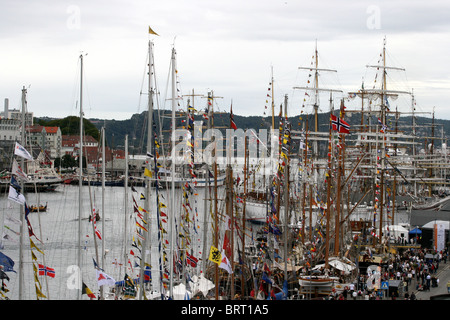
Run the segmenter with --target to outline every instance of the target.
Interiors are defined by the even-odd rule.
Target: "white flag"
[[[33,160],[32,156],[30,154],[25,148],[18,143],[16,141],[15,151],[15,155],[17,155],[29,160]]]
[[[18,191],[13,187],[11,186],[10,185],[8,199],[20,204],[23,205],[26,203],[26,200],[24,196]]]
[[[20,178],[25,181],[28,181],[28,179],[27,175],[23,172],[21,168],[15,159],[13,159],[12,174],[14,174]]]
[[[98,286],[108,285],[112,286],[116,284],[115,283],[116,281],[111,277],[98,269],[96,269],[97,274]]]
[[[227,257],[226,256],[224,251],[222,251],[222,260],[219,266],[219,268],[225,269],[228,273],[232,274],[233,272],[231,268],[231,265]]]

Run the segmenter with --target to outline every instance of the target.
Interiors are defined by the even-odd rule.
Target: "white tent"
[[[329,262],[329,266],[341,271],[342,271],[346,274],[348,274],[356,268],[355,264],[353,263],[349,260],[345,258],[340,259],[335,257],[330,257]],[[311,270],[319,270],[320,268],[325,267],[325,264],[319,264],[321,265],[317,265]]]
[[[203,292],[201,293],[206,297],[209,290],[210,290],[216,287],[215,286],[213,282],[207,279],[202,274],[198,277],[195,275],[191,278],[192,282],[191,281],[190,286],[192,290],[192,294],[195,295],[199,292]]]
[[[445,230],[449,230],[449,221],[441,220],[435,220],[431,221],[422,226],[422,229],[434,229],[435,224],[443,224],[445,229]]]
[[[395,238],[396,239],[399,237],[408,239],[409,231],[409,230],[399,225],[389,225],[391,226],[387,226],[383,227],[383,233],[386,234],[389,232],[390,236]]]

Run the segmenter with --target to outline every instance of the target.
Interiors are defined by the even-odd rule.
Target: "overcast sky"
[[[155,64],[160,105],[170,107],[167,95],[170,55],[173,44],[176,50],[180,93],[186,95],[193,92],[206,95],[211,89],[217,97],[216,108],[227,112],[233,103],[233,113],[241,115],[264,115],[271,73],[273,67],[275,104],[279,106],[288,94],[290,115],[312,112],[311,99],[293,86],[308,86],[309,71],[297,67],[310,67],[317,40],[319,67],[338,71],[320,73],[320,87],[342,90],[343,94],[334,94],[334,107],[338,108],[340,99],[350,91],[358,90],[364,80],[364,88],[380,87],[381,77],[375,69],[365,66],[378,64],[386,36],[387,65],[402,68],[406,71],[388,70],[388,89],[413,92],[416,100],[416,111],[430,117],[434,109],[436,118],[450,119],[450,2],[446,0],[375,1],[323,0],[314,1],[284,0],[183,0],[50,1],[2,0],[0,4],[0,97],[2,110],[4,98],[9,98],[11,108],[20,108],[21,87],[28,87],[28,109],[36,116],[64,117],[78,114],[80,64],[79,57],[81,52],[87,53],[84,62],[85,95],[83,101],[84,116],[111,119],[126,119],[147,109],[146,96],[139,93],[147,87],[145,76],[146,58],[149,38],[154,41]],[[401,95],[396,101],[390,101],[390,106],[406,113],[411,113],[411,95]],[[327,112],[330,108],[327,94],[320,97],[320,112]],[[360,108],[360,99],[345,101],[348,108]],[[195,105],[199,110],[206,105],[205,99],[195,98]],[[148,35],[149,24],[160,36]],[[179,104],[186,106],[186,99]]]

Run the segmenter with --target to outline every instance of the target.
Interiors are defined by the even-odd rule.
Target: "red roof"
[[[48,133],[52,133],[56,134],[58,130],[58,127],[45,127],[46,132]]]

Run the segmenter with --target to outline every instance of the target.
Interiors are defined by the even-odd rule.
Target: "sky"
[[[50,1],[1,0],[0,5],[0,107],[3,111],[3,100],[8,97],[10,108],[20,109],[22,88],[27,88],[27,108],[38,117],[47,116],[61,118],[71,115],[79,115],[80,55],[83,54],[83,109],[85,117],[122,120],[147,109],[147,87],[146,66],[149,39],[154,43],[156,84],[159,94],[156,100],[160,108],[170,108],[169,68],[172,48],[177,52],[177,85],[181,96],[180,105],[186,107],[188,94],[205,95],[211,90],[216,97],[215,110],[228,112],[232,104],[234,115],[271,115],[269,100],[273,97],[277,107],[288,97],[289,116],[312,112],[312,92],[293,88],[309,86],[310,71],[298,67],[310,67],[317,47],[319,67],[337,72],[320,72],[319,87],[343,91],[333,93],[333,108],[338,108],[343,97],[348,110],[360,108],[361,102],[358,98],[347,100],[348,92],[359,90],[364,82],[364,88],[380,87],[381,77],[376,68],[366,66],[378,64],[385,40],[387,65],[403,69],[387,69],[387,89],[410,92],[389,102],[391,107],[410,116],[414,104],[417,115],[450,120],[450,2],[446,0],[417,1],[361,0],[320,0],[314,1],[286,0],[184,0],[139,0]],[[330,111],[329,93],[320,95],[320,112]],[[206,99],[197,95],[193,102],[197,110],[206,107]],[[149,25],[159,36],[147,33]],[[268,90],[273,75],[274,91]]]

